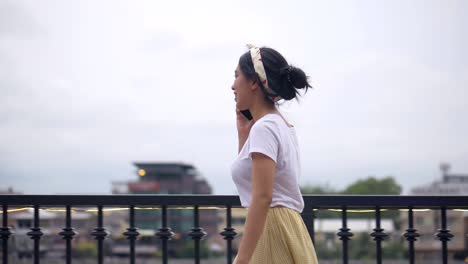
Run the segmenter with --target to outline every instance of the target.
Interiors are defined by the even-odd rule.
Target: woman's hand
[[[254,120],[248,120],[240,111],[236,106],[237,125],[238,134],[241,136],[246,137],[249,133],[252,126],[254,124]]]

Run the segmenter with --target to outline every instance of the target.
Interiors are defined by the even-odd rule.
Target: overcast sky
[[[301,183],[327,185],[339,189],[360,178],[394,176],[407,193],[414,186],[430,183],[440,177],[439,162],[450,162],[454,173],[468,173],[468,1],[463,1],[255,1],[38,1],[0,0],[0,188],[13,187],[16,191],[41,194],[72,193],[110,193],[111,181],[137,180],[132,162],[178,161],[195,165],[212,186],[215,194],[237,194],[230,172],[230,166],[237,154],[237,139],[234,97],[231,88],[239,56],[246,51],[245,43],[276,48],[292,64],[302,68],[310,77],[313,88],[297,102],[288,102],[279,109],[296,128],[300,143],[303,167]]]

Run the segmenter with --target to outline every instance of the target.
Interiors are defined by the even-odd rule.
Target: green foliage
[[[391,175],[381,179],[378,179],[372,176],[366,177],[368,178],[358,180],[348,186],[343,190],[337,190],[332,187],[328,185],[307,185],[301,186],[301,190],[302,194],[344,194],[381,195],[397,195],[401,194],[402,188]]]
[[[328,186],[321,186],[307,185],[301,187],[302,194],[332,194],[355,195],[401,195],[402,188],[391,175],[384,178],[380,179],[371,176],[364,179],[360,179],[351,184],[344,189],[340,191]],[[354,235],[348,243],[348,253],[349,259],[368,260],[374,260],[376,256],[376,246],[375,242],[369,234],[362,233]],[[405,249],[402,241],[392,241],[384,240],[382,243],[382,249],[383,258],[392,259],[400,259],[405,257]],[[324,242],[314,244],[318,256],[323,259],[338,259],[342,252],[342,245],[340,240],[333,240],[333,246],[326,246]],[[389,218],[393,220],[394,225],[398,228],[399,222],[399,211],[389,210],[381,212],[381,219]],[[341,212],[337,212],[325,210],[316,211],[316,217],[320,219],[329,218],[341,218]],[[348,212],[348,218],[374,218],[374,212],[360,212],[358,213]]]
[[[182,245],[175,250],[175,257],[180,258],[192,258],[195,256],[194,253],[194,241],[192,240],[187,240],[182,243]],[[201,240],[200,243],[200,257],[203,258],[207,258],[209,255],[209,249],[207,245],[207,241],[205,240]]]
[[[402,242],[394,241],[389,241],[387,242],[383,242],[383,248],[382,252],[383,258],[392,259],[402,259],[406,257],[406,253],[407,251],[404,246]]]
[[[301,186],[301,190],[302,194],[332,194],[355,195],[401,195],[402,188],[391,175],[381,179],[371,176],[364,179],[360,179],[351,184],[341,191],[335,189],[327,185],[326,186],[318,185],[309,185]],[[394,220],[395,227],[398,227],[399,223],[399,211],[382,211],[382,218],[389,218]],[[326,210],[321,210],[317,211],[317,218],[337,218],[341,217],[341,213],[337,212],[333,212]],[[356,213],[348,212],[348,218],[371,218],[374,216],[374,212],[364,213]]]
[[[402,187],[397,183],[393,177],[389,176],[381,179],[377,179],[371,176],[365,179],[358,180],[350,185],[342,192],[343,194],[360,195],[401,195]],[[396,226],[399,222],[399,212],[394,210],[391,211],[383,211],[381,215],[382,218],[388,218],[393,219]],[[366,218],[373,217],[373,213],[358,213],[352,214],[352,213],[348,216],[351,218]]]
[[[338,193],[335,189],[328,185],[322,186],[324,185],[306,185],[300,187],[302,194],[334,194]]]
[[[347,187],[341,194],[354,194],[373,195],[371,194],[378,195],[397,195],[401,194],[402,188],[395,180],[391,175],[379,180],[371,176],[369,178],[363,179],[358,180]]]
[[[376,243],[370,235],[365,233],[361,233],[354,237],[353,237],[349,243],[349,255],[350,259],[369,260],[375,260],[376,256]],[[405,251],[404,245],[398,241],[393,241],[385,240],[381,242],[382,248],[382,257],[385,259],[403,259]]]
[[[92,242],[81,242],[76,244],[73,249],[73,256],[77,258],[90,258],[95,257],[97,256],[97,252],[96,243],[91,241]]]

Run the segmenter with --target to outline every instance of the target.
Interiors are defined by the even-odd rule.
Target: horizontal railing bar
[[[181,205],[216,206],[223,206],[230,205],[234,207],[240,207],[239,195],[203,195],[191,194],[169,195],[148,194],[122,195],[8,195],[0,195],[0,204],[6,204],[12,206],[25,206],[30,205],[53,206],[61,206],[65,205],[76,206],[94,206],[98,205],[109,206],[118,206],[131,204],[136,206],[157,205],[177,206]],[[421,208],[428,209],[437,209],[443,206],[449,209],[458,208],[456,209],[468,208],[468,196],[422,196],[390,195],[303,195],[306,207],[305,210],[313,209],[341,208],[345,205],[348,209],[357,208],[371,208],[378,206],[381,208],[407,208],[410,206],[415,209]]]
[[[60,206],[66,204],[73,206],[94,206],[98,205],[109,206],[118,206],[131,204],[136,206],[155,205],[183,205],[187,206],[200,205],[213,205],[224,206],[228,204],[233,205],[240,205],[239,197],[234,195],[211,195],[183,194],[171,195],[165,194],[161,195],[157,194],[137,194],[119,195],[115,194],[105,195],[88,195],[83,195],[0,195],[0,204],[5,204],[17,206],[22,206],[38,204],[45,206]],[[214,196],[218,199],[212,199]]]
[[[97,213],[98,209],[90,209],[86,207],[79,206],[71,208],[71,212],[80,212]],[[350,209],[346,212],[353,214],[357,213],[361,214],[362,213],[370,215],[374,213],[376,210],[368,209]],[[230,205],[220,207],[222,206],[200,206],[198,210],[227,210],[228,206],[234,208]],[[39,206],[39,210],[43,211],[52,212],[66,212],[66,209],[60,209],[48,207]],[[193,210],[193,206],[168,206],[166,210]],[[128,211],[131,209],[128,207],[123,207],[119,208],[111,207],[107,207],[102,210],[103,212],[114,211]],[[32,207],[24,207],[17,209],[11,209],[7,210],[8,213],[13,212],[18,212],[35,209]],[[162,210],[162,207],[156,207],[154,206],[149,208],[145,207],[134,207],[134,210]],[[410,210],[407,208],[401,208],[397,209],[392,208],[388,209],[380,209],[381,212],[388,211],[397,211],[406,212]],[[337,209],[323,208],[319,211],[324,211],[341,212],[343,209]],[[438,209],[437,207],[432,209],[413,209],[414,212],[425,211],[429,211]],[[451,208],[450,210],[457,211],[468,211],[468,209]],[[313,209],[311,210],[305,210],[312,212],[320,210],[318,209]],[[0,210],[0,215],[4,213]]]

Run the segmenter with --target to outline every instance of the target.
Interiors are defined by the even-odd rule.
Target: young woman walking
[[[299,94],[297,89],[310,88],[306,74],[300,69],[288,64],[284,57],[274,49],[249,45],[249,50],[240,57],[235,73],[235,80],[232,87],[235,95],[239,146],[239,153],[231,166],[232,178],[240,195],[241,205],[248,209],[243,234],[234,264],[316,264],[318,261],[312,241],[300,214],[303,210],[304,203],[298,182],[301,172],[299,145],[295,129],[280,113],[278,107],[278,100],[292,100]],[[249,110],[252,118],[250,121],[240,110]]]

